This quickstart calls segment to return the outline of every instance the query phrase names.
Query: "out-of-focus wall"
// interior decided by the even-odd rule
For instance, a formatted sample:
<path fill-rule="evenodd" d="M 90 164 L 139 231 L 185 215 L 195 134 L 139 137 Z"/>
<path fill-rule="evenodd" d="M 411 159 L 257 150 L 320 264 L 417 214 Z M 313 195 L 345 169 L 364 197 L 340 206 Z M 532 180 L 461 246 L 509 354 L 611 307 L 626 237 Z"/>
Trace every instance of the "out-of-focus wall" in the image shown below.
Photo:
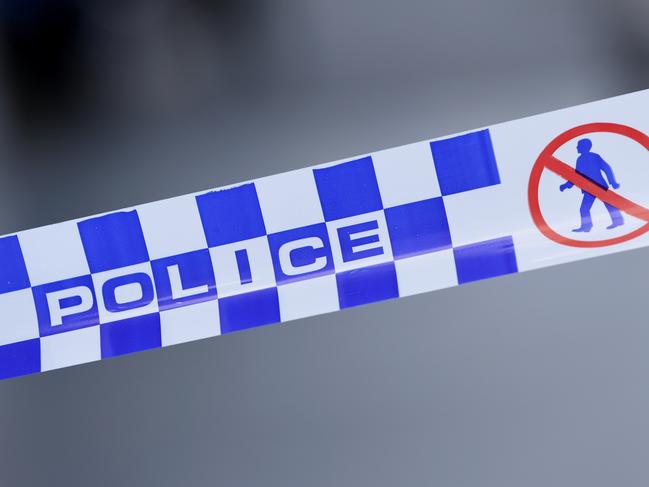
<path fill-rule="evenodd" d="M 637 21 L 645 8 L 642 3 L 571 0 L 536 2 L 481 1 L 423 2 L 264 1 L 139 0 L 132 2 L 61 0 L 4 0 L 0 14 L 0 138 L 4 155 L 0 161 L 5 207 L 14 207 L 0 222 L 1 233 L 152 199 L 305 165 L 320 157 L 328 160 L 644 87 L 647 39 Z M 284 149 L 259 159 L 255 140 L 280 144 Z M 52 204 L 49 192 L 54 188 L 67 196 Z M 223 176 L 233 164 L 243 167 L 231 177 Z M 128 171 L 133 191 L 123 184 L 122 172 Z M 302 142 L 313 151 L 296 151 Z M 152 175 L 161 166 L 166 174 Z M 122 182 L 119 193 L 112 188 Z"/>

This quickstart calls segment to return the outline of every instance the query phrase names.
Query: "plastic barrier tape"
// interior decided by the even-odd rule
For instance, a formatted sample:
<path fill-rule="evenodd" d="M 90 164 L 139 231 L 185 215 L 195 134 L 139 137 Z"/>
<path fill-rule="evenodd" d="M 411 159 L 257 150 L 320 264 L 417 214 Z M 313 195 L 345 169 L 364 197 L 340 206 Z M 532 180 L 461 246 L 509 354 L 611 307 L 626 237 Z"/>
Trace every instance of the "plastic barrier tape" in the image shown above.
<path fill-rule="evenodd" d="M 439 139 L 422 142 L 243 183 L 0 237 L 0 378 L 8 378 L 180 343 L 513 273 L 649 245 L 649 90 Z"/>

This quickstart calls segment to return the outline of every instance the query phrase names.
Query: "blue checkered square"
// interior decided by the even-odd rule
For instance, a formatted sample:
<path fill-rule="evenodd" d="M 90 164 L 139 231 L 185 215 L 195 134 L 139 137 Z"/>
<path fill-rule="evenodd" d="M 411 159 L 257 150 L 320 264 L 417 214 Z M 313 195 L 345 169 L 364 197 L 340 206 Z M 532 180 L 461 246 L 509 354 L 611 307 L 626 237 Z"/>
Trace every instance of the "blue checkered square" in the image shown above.
<path fill-rule="evenodd" d="M 267 234 L 255 186 L 252 182 L 229 189 L 214 191 L 196 197 L 201 220 L 209 247 L 213 247 L 263 236 Z"/>
<path fill-rule="evenodd" d="M 396 206 L 385 210 L 386 219 L 392 247 L 393 255 L 397 258 L 409 257 L 439 250 L 451 248 L 451 237 L 444 205 L 442 198 L 433 198 L 417 202 Z"/>
<path fill-rule="evenodd" d="M 394 262 L 389 262 L 383 264 L 342 272 L 336 275 L 340 307 L 345 308 L 357 306 L 374 302 L 399 297 L 396 272 Z"/>
<path fill-rule="evenodd" d="M 270 324 L 280 322 L 280 317 L 279 302 L 277 288 L 269 288 L 261 290 L 219 299 L 219 309 L 221 328 L 221 333 L 223 334 Z"/>
<path fill-rule="evenodd" d="M 113 357 L 140 351 L 161 347 L 161 332 L 160 317 L 159 313 L 154 313 L 113 322 L 100 325 L 101 349 L 101 354 L 102 358 Z"/>
<path fill-rule="evenodd" d="M 30 282 L 24 259 L 17 236 L 9 236 L 0 239 L 0 294 L 14 291 L 30 287 Z"/>
<path fill-rule="evenodd" d="M 151 261 L 160 311 L 196 303 L 216 298 L 217 293 L 210 255 L 208 249 L 205 249 Z"/>
<path fill-rule="evenodd" d="M 149 260 L 148 253 L 137 212 L 135 210 L 126 212 L 118 212 L 78 222 L 79 231 L 89 267 L 91 272 L 95 273 L 141 263 Z"/>
<path fill-rule="evenodd" d="M 276 280 L 279 285 L 300 280 L 313 278 L 322 275 L 334 273 L 334 264 L 326 224 L 323 223 L 272 234 L 268 236 Z"/>
<path fill-rule="evenodd" d="M 518 272 L 517 263 L 513 239 L 509 236 L 501 238 L 485 241 L 454 248 L 454 256 L 456 265 L 458 280 L 460 284 Z"/>
<path fill-rule="evenodd" d="M 36 309 L 40 336 L 46 336 L 99 324 L 99 318 L 94 286 L 90 275 L 74 278 L 33 287 L 32 292 Z M 62 319 L 60 323 L 52 324 L 53 318 L 50 313 L 50 305 L 48 299 L 61 310 Z M 90 306 L 83 306 L 84 297 L 88 303 Z M 59 293 L 58 297 L 53 293 Z"/>
<path fill-rule="evenodd" d="M 34 339 L 0 346 L 0 380 L 24 375 L 39 372 L 41 368 L 40 343 L 40 339 Z"/>
<path fill-rule="evenodd" d="M 478 131 L 446 139 L 431 142 L 430 145 L 442 195 L 448 195 L 499 184 L 500 178 L 490 136 L 489 129 Z"/>
<path fill-rule="evenodd" d="M 370 156 L 329 167 L 313 170 L 323 212 L 326 221 L 330 221 L 370 212 L 380 210 L 383 206 L 372 160 Z"/>

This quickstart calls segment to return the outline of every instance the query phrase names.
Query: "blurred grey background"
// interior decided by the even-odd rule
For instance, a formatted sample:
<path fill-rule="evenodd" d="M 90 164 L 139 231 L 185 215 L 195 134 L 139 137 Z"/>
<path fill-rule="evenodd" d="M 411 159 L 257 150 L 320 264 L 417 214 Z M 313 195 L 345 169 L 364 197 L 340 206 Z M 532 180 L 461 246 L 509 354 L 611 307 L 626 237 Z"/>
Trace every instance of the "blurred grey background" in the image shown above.
<path fill-rule="evenodd" d="M 646 486 L 649 482 L 649 331 L 646 300 L 649 251 L 640 250 L 184 345 L 0 383 L 0 486 L 230 485 L 237 486 L 441 485 L 446 486 Z M 111 0 L 0 0 L 0 234 L 280 172 L 649 87 L 649 6 L 645 0 L 448 1 L 292 0 Z"/>

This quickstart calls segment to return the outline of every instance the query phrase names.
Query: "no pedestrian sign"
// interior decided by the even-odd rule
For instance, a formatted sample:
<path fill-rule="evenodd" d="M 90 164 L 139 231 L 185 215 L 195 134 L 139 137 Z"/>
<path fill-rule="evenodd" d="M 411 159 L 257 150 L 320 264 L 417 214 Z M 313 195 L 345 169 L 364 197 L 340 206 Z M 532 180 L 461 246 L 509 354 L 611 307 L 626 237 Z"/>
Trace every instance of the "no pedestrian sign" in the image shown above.
<path fill-rule="evenodd" d="M 638 144 L 649 152 L 649 136 L 637 129 L 617 123 L 600 122 L 581 125 L 566 131 L 559 135 L 548 144 L 538 157 L 532 169 L 528 190 L 528 202 L 534 223 L 545 236 L 560 244 L 576 247 L 602 247 L 615 245 L 635 238 L 649 231 L 649 209 L 642 205 L 624 197 L 622 191 L 616 191 L 621 185 L 616 181 L 612 167 L 596 152 L 588 135 L 598 133 L 608 133 L 624 137 Z M 581 225 L 572 231 L 576 233 L 589 233 L 593 225 L 590 216 L 590 211 L 595 200 L 602 202 L 611 215 L 611 224 L 606 228 L 611 229 L 625 225 L 624 218 L 620 212 L 625 213 L 646 223 L 619 236 L 595 240 L 585 240 L 565 235 L 554 230 L 545 219 L 540 204 L 539 183 L 542 175 L 548 169 L 565 180 L 567 184 L 559 187 L 560 192 L 573 186 L 582 190 L 583 198 L 580 210 Z M 574 147 L 580 154 L 575 168 L 554 156 L 558 148 L 572 141 L 578 141 Z M 584 170 L 579 170 L 579 160 L 586 160 Z M 642 164 L 643 160 L 636 163 Z"/>

